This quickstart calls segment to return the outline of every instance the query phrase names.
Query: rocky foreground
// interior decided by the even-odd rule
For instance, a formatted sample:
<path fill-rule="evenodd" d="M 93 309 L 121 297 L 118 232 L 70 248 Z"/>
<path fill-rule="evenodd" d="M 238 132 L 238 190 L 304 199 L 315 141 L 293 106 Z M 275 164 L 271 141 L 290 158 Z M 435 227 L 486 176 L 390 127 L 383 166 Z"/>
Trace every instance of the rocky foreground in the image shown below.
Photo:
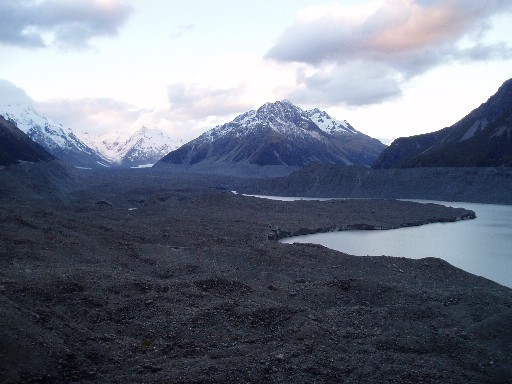
<path fill-rule="evenodd" d="M 130 383 L 254 383 L 271 382 L 294 383 L 504 383 L 512 381 L 512 290 L 470 274 L 435 258 L 412 260 L 403 258 L 351 256 L 314 245 L 288 245 L 272 240 L 278 230 L 285 235 L 361 226 L 390 228 L 439 221 L 454 221 L 472 214 L 462 209 L 389 200 L 357 200 L 322 202 L 279 202 L 230 194 L 228 183 L 204 178 L 123 172 L 83 178 L 63 195 L 44 197 L 44 186 L 17 188 L 28 196 L 4 195 L 0 199 L 0 383 Z"/>

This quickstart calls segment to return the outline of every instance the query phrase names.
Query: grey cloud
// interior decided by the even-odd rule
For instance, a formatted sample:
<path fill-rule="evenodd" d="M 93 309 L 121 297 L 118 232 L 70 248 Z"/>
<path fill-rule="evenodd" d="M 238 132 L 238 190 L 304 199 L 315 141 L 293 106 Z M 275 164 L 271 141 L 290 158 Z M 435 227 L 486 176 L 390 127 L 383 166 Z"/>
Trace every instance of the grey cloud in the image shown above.
<path fill-rule="evenodd" d="M 187 120 L 195 120 L 206 117 L 227 115 L 243 111 L 251 106 L 241 101 L 241 97 L 244 91 L 244 87 L 239 87 L 223 89 L 209 88 L 200 87 L 183 83 L 177 83 L 168 86 L 168 98 L 171 105 L 171 114 Z"/>
<path fill-rule="evenodd" d="M 364 63 L 364 72 L 380 72 L 381 76 L 364 78 L 356 75 L 358 87 L 367 91 L 366 96 L 359 90 L 353 90 L 356 94 L 352 97 L 343 98 L 347 104 L 371 104 L 386 100 L 393 94 L 399 95 L 405 81 L 449 61 L 471 61 L 510 58 L 512 50 L 507 43 L 483 44 L 482 39 L 490 27 L 490 18 L 497 14 L 512 11 L 512 1 L 490 0 L 484 2 L 475 0 L 388 0 L 366 18 L 354 18 L 333 8 L 333 12 L 312 20 L 299 20 L 284 32 L 273 47 L 266 53 L 266 58 L 278 61 L 302 63 L 318 71 L 306 79 L 297 76 L 305 94 L 309 92 L 319 96 L 324 90 L 336 100 L 340 99 L 334 85 L 346 81 L 335 77 L 355 73 L 351 69 L 358 63 Z M 327 65 L 337 68 L 328 74 L 322 72 Z M 465 48 L 460 47 L 461 40 L 465 38 Z M 469 48 L 467 42 L 473 44 Z"/>
<path fill-rule="evenodd" d="M 53 40 L 49 43 L 66 48 L 82 48 L 88 45 L 89 41 L 94 37 L 115 35 L 131 13 L 131 8 L 121 0 L 116 0 L 109 2 L 103 2 L 92 0 L 75 0 L 71 1 L 59 0 L 49 0 L 38 2 L 31 0 L 18 1 L 14 2 L 10 0 L 0 0 L 0 44 L 11 45 L 33 48 L 46 46 L 45 34 L 53 35 Z"/>
<path fill-rule="evenodd" d="M 505 43 L 501 42 L 500 43 L 490 44 L 477 44 L 472 47 L 468 48 L 461 49 L 457 52 L 459 55 L 459 59 L 463 60 L 476 61 L 480 61 L 496 59 L 512 59 L 512 48 Z"/>
<path fill-rule="evenodd" d="M 290 98 L 299 102 L 330 106 L 330 105 L 343 104 L 349 106 L 355 106 L 376 103 L 401 97 L 401 81 L 397 74 L 384 65 L 373 65 L 362 62 L 357 62 L 343 66 L 336 66 L 332 68 L 321 70 L 311 75 L 307 75 L 299 71 L 297 78 L 299 89 L 293 92 Z"/>
<path fill-rule="evenodd" d="M 355 21 L 342 14 L 330 14 L 309 22 L 299 22 L 285 31 L 274 46 L 268 52 L 266 57 L 277 60 L 301 62 L 315 65 L 327 61 L 342 63 L 361 59 L 386 62 L 390 66 L 396 61 L 400 62 L 403 55 L 418 55 L 423 57 L 437 52 L 444 53 L 447 46 L 454 50 L 458 49 L 456 45 L 461 38 L 476 31 L 484 31 L 489 27 L 487 19 L 497 13 L 510 10 L 512 6 L 510 2 L 491 0 L 486 3 L 466 0 L 423 1 L 420 8 L 418 0 L 408 0 L 394 1 L 388 0 L 371 15 L 364 20 Z"/>

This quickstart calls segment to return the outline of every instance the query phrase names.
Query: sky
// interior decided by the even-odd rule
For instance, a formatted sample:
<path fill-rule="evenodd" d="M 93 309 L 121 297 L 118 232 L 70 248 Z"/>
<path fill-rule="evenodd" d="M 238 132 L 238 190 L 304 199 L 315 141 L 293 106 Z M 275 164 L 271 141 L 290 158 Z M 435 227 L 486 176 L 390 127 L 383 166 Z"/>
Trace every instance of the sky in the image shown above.
<path fill-rule="evenodd" d="M 231 121 L 237 115 L 270 102 L 287 99 L 304 109 L 319 107 L 337 119 L 346 120 L 358 130 L 389 144 L 394 138 L 436 131 L 455 123 L 494 94 L 502 83 L 512 77 L 512 0 L 341 0 L 337 1 L 297 0 L 0 0 L 0 103 L 29 103 L 55 121 L 75 130 L 95 134 L 129 134 L 144 126 L 163 129 L 177 139 L 188 141 L 214 126 Z"/>

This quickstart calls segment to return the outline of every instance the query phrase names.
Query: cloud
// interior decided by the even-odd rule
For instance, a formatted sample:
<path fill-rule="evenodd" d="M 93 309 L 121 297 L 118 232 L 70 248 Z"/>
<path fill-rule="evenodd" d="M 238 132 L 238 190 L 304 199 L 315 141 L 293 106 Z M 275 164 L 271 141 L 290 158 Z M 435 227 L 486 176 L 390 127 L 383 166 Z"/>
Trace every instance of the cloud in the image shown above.
<path fill-rule="evenodd" d="M 105 98 L 85 98 L 72 100 L 64 99 L 56 99 L 37 103 L 36 109 L 47 115 L 54 121 L 79 132 L 87 132 L 91 134 L 103 134 L 108 132 L 131 133 L 138 129 L 143 125 L 141 121 L 143 117 L 152 111 L 139 108 L 121 101 Z"/>
<path fill-rule="evenodd" d="M 141 108 L 119 100 L 108 98 L 56 99 L 42 101 L 35 101 L 22 89 L 7 80 L 0 79 L 0 105 L 16 104 L 29 105 L 38 111 L 46 115 L 55 122 L 70 128 L 76 132 L 86 132 L 92 135 L 114 134 L 125 135 L 132 134 L 143 126 L 162 129 L 176 139 L 191 140 L 206 130 L 226 121 L 234 114 L 248 110 L 253 106 L 239 100 L 244 92 L 244 87 L 221 89 L 195 86 L 182 83 L 174 84 L 168 87 L 169 102 L 153 109 Z"/>
<path fill-rule="evenodd" d="M 122 101 L 106 98 L 86 98 L 73 100 L 59 99 L 36 103 L 35 108 L 48 116 L 54 121 L 70 128 L 77 132 L 86 132 L 92 135 L 113 135 L 126 136 L 132 134 L 143 126 L 162 129 L 175 139 L 188 140 L 193 139 L 206 130 L 218 124 L 218 118 L 193 115 L 183 108 L 173 109 L 166 105 L 153 109 L 143 109 Z M 196 112 L 202 110 L 196 106 Z"/>
<path fill-rule="evenodd" d="M 298 71 L 297 80 L 299 87 L 291 91 L 289 98 L 298 103 L 317 105 L 331 105 L 336 104 L 357 105 L 377 103 L 401 96 L 400 79 L 390 76 L 386 67 L 364 62 L 355 62 L 342 66 L 330 66 L 322 67 L 310 74 L 305 71 Z"/>
<path fill-rule="evenodd" d="M 91 39 L 95 37 L 110 36 L 116 35 L 120 27 L 127 19 L 132 9 L 121 0 L 46 0 L 42 1 L 26 0 L 18 1 L 0 0 L 0 44 L 19 46 L 29 48 L 37 48 L 54 45 L 64 48 L 83 48 L 88 46 Z"/>
<path fill-rule="evenodd" d="M 18 87 L 12 83 L 4 79 L 0 79 L 0 105 L 7 105 L 11 104 L 15 105 L 19 104 L 24 105 L 33 105 L 34 102 L 30 96 L 22 89 Z"/>
<path fill-rule="evenodd" d="M 355 105 L 371 104 L 388 99 L 394 92 L 397 97 L 401 92 L 401 86 L 411 79 L 435 67 L 450 61 L 477 61 L 508 58 L 512 57 L 512 50 L 506 42 L 485 43 L 483 39 L 490 28 L 491 17 L 512 10 L 512 2 L 497 0 L 480 1 L 474 0 L 384 0 L 357 8 L 335 5 L 311 8 L 302 13 L 294 25 L 287 29 L 267 53 L 266 58 L 284 62 L 302 63 L 306 68 L 313 69 L 319 73 L 308 76 L 297 75 L 298 85 L 315 94 L 325 90 L 329 91 L 337 84 L 344 85 L 345 81 L 334 76 L 356 75 L 360 87 L 367 91 L 367 97 L 359 90 L 355 90 L 358 95 L 339 98 L 340 92 L 328 92 L 334 97 L 332 101 Z M 362 65 L 361 73 L 380 74 L 367 79 L 353 71 L 356 65 Z M 332 70 L 326 71 L 326 66 Z"/>
<path fill-rule="evenodd" d="M 86 132 L 92 135 L 117 135 L 124 136 L 132 134 L 143 126 L 162 129 L 174 138 L 186 141 L 193 139 L 206 130 L 226 121 L 226 114 L 230 115 L 244 110 L 248 106 L 243 103 L 234 103 L 238 92 L 235 88 L 222 90 L 189 86 L 183 84 L 171 86 L 169 98 L 174 101 L 174 105 L 165 104 L 153 109 L 141 108 L 119 100 L 108 98 L 56 99 L 42 101 L 35 101 L 22 89 L 7 80 L 0 79 L 0 106 L 12 104 L 16 105 L 31 106 L 37 111 L 43 113 L 55 122 L 71 129 L 76 132 Z"/>
<path fill-rule="evenodd" d="M 173 84 L 168 86 L 168 96 L 170 104 L 170 113 L 176 118 L 180 120 L 196 120 L 209 117 L 224 116 L 244 111 L 253 106 L 243 101 L 243 97 L 245 90 L 244 86 L 239 86 L 231 88 L 213 88 L 203 87 L 192 84 L 187 84 L 182 82 Z"/>

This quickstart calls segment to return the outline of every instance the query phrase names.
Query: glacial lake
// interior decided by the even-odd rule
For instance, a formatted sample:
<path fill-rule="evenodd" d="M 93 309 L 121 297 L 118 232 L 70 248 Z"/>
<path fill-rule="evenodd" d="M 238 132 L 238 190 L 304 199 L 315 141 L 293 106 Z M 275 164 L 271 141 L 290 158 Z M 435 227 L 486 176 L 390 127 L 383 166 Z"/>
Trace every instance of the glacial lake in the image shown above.
<path fill-rule="evenodd" d="M 334 232 L 300 236 L 282 240 L 283 243 L 316 243 L 348 254 L 360 256 L 378 256 L 383 255 L 418 259 L 426 257 L 437 257 L 445 260 L 455 266 L 473 274 L 485 277 L 505 286 L 512 288 L 512 206 L 468 203 L 462 202 L 423 201 L 415 200 L 421 202 L 432 202 L 455 207 L 461 207 L 472 210 L 476 213 L 477 219 L 450 223 L 437 223 L 414 227 L 389 230 L 351 231 Z M 267 197 L 282 200 L 292 200 L 297 198 Z"/>

